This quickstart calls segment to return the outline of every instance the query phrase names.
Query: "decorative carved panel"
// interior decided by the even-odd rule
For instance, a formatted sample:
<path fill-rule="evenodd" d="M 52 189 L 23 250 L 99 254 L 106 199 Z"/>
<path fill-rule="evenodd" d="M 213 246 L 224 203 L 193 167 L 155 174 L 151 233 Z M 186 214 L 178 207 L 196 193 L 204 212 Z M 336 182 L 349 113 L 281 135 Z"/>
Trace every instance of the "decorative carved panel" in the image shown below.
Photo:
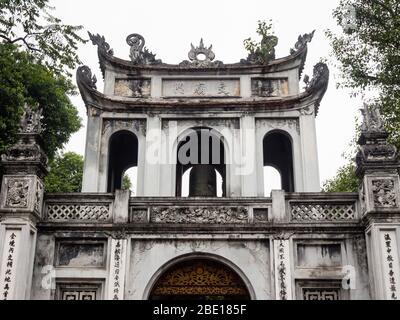
<path fill-rule="evenodd" d="M 269 220 L 269 209 L 267 208 L 254 208 L 253 211 L 254 219 L 254 223 L 267 223 Z"/>
<path fill-rule="evenodd" d="M 303 288 L 303 299 L 306 300 L 340 300 L 340 289 L 336 288 Z"/>
<path fill-rule="evenodd" d="M 159 279 L 151 296 L 236 296 L 240 296 L 245 298 L 249 295 L 246 287 L 237 274 L 227 267 L 215 262 L 206 260 L 196 260 L 182 263 L 168 271 Z"/>
<path fill-rule="evenodd" d="M 105 204 L 98 203 L 94 204 L 48 204 L 46 210 L 46 214 L 47 220 L 54 221 L 90 221 L 105 222 L 111 220 L 111 215 L 110 204 Z"/>
<path fill-rule="evenodd" d="M 102 283 L 84 284 L 80 282 L 76 282 L 78 283 L 57 284 L 57 300 L 77 300 L 88 301 L 99 300 L 101 299 L 100 295 L 101 295 Z"/>
<path fill-rule="evenodd" d="M 136 98 L 145 98 L 151 96 L 151 79 L 115 79 L 115 85 L 114 94 L 117 96 Z"/>
<path fill-rule="evenodd" d="M 105 264 L 105 242 L 81 241 L 59 241 L 57 245 L 56 266 L 67 267 L 103 267 Z"/>
<path fill-rule="evenodd" d="M 148 212 L 147 208 L 138 208 L 130 207 L 129 211 L 130 217 L 129 221 L 132 223 L 148 223 Z"/>
<path fill-rule="evenodd" d="M 274 79 L 256 78 L 251 80 L 252 92 L 252 96 L 259 97 L 278 97 L 285 96 L 289 95 L 288 79 Z"/>
<path fill-rule="evenodd" d="M 299 203 L 291 203 L 291 214 L 292 220 L 297 221 L 343 221 L 352 220 L 356 219 L 356 210 L 355 203 L 344 204 L 336 203 Z"/>
<path fill-rule="evenodd" d="M 382 208 L 393 208 L 398 207 L 397 196 L 395 190 L 395 181 L 391 179 L 381 179 L 377 180 L 372 180 L 372 190 L 374 199 L 374 203 L 375 207 Z"/>
<path fill-rule="evenodd" d="M 5 208 L 20 208 L 27 209 L 28 207 L 29 196 L 30 186 L 30 179 L 14 178 L 8 180 L 7 188 L 6 193 L 6 199 Z"/>
<path fill-rule="evenodd" d="M 188 208 L 180 207 L 153 207 L 151 210 L 151 222 L 156 223 L 162 223 L 166 224 L 170 223 L 181 224 L 244 224 L 248 223 L 249 217 L 248 210 L 243 207 L 186 207 Z"/>

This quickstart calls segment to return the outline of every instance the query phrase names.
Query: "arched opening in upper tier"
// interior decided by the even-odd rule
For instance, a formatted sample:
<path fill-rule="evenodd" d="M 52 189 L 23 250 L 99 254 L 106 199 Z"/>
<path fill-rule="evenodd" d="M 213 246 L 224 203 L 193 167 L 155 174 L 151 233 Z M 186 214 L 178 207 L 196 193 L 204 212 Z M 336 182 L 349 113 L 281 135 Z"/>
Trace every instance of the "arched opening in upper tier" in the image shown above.
<path fill-rule="evenodd" d="M 281 182 L 280 187 L 287 192 L 295 192 L 294 183 L 293 160 L 293 151 L 291 138 L 283 131 L 274 131 L 267 134 L 264 138 L 263 144 L 264 162 L 264 168 L 274 168 L 280 175 Z M 265 185 L 269 185 L 272 181 L 268 181 Z M 274 185 L 273 189 L 278 186 L 280 185 Z"/>
<path fill-rule="evenodd" d="M 108 173 L 108 181 L 107 192 L 114 192 L 115 190 L 122 189 L 123 185 L 123 180 L 124 174 L 132 168 L 138 166 L 138 137 L 132 132 L 123 130 L 115 133 L 111 136 L 109 144 Z M 131 181 L 134 187 L 137 185 L 136 181 Z"/>
<path fill-rule="evenodd" d="M 188 131 L 184 137 L 180 140 L 177 151 L 176 186 L 176 195 L 179 197 L 183 196 L 196 197 L 226 197 L 226 176 L 225 153 L 224 143 L 215 130 L 208 128 L 193 128 Z"/>

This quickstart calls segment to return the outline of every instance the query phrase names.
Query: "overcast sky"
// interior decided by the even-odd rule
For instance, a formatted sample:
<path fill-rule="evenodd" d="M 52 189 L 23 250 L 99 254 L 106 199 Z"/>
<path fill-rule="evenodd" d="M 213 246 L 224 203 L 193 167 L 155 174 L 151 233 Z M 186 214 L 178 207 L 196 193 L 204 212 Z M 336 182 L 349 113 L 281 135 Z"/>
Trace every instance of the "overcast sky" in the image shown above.
<path fill-rule="evenodd" d="M 104 35 L 118 57 L 129 60 L 129 48 L 125 41 L 127 34 L 138 33 L 145 37 L 147 47 L 166 63 L 178 63 L 187 59 L 191 41 L 196 46 L 202 36 L 206 45 L 212 45 L 217 59 L 227 63 L 234 63 L 247 56 L 242 41 L 250 36 L 258 40 L 256 33 L 257 21 L 273 19 L 275 33 L 279 38 L 277 57 L 287 56 L 294 45 L 298 36 L 316 29 L 314 40 L 309 46 L 309 52 L 305 72 L 311 76 L 313 66 L 323 58 L 329 59 L 331 74 L 330 86 L 320 108 L 320 112 L 317 118 L 317 129 L 321 182 L 335 175 L 337 169 L 345 163 L 342 155 L 353 137 L 355 119 L 362 104 L 360 100 L 350 97 L 349 91 L 336 88 L 338 73 L 333 64 L 330 46 L 324 31 L 328 29 L 338 30 L 331 13 L 340 0 L 305 0 L 301 1 L 291 0 L 248 0 L 244 1 L 228 0 L 200 0 L 196 1 L 178 0 L 138 0 L 88 0 L 80 1 L 50 0 L 51 4 L 56 7 L 55 15 L 61 18 L 64 23 L 84 26 L 85 30 Z M 72 97 L 73 102 L 78 108 L 85 126 L 71 138 L 66 150 L 84 154 L 86 131 L 86 110 L 80 97 Z M 98 63 L 97 50 L 90 42 L 79 47 L 79 55 L 84 64 L 88 65 L 96 75 L 98 80 L 98 89 L 102 90 L 101 74 Z"/>

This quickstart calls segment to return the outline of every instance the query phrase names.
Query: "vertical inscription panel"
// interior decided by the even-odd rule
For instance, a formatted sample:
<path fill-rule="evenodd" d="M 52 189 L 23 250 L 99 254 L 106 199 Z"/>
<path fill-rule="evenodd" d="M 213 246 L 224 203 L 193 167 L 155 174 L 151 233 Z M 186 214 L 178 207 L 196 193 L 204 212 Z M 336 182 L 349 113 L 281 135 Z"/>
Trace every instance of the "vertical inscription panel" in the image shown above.
<path fill-rule="evenodd" d="M 0 300 L 14 300 L 15 296 L 16 277 L 17 265 L 18 261 L 17 260 L 18 253 L 21 234 L 21 230 L 11 230 L 6 231 L 5 235 L 3 253 L 1 258 L 0 273 Z"/>
<path fill-rule="evenodd" d="M 162 94 L 164 98 L 176 98 L 180 97 L 185 98 L 235 98 L 240 97 L 240 79 L 163 79 L 162 86 Z"/>
<path fill-rule="evenodd" d="M 109 280 L 108 300 L 124 300 L 124 295 L 126 262 L 127 246 L 127 240 L 123 239 L 113 239 L 111 245 L 111 262 Z"/>
<path fill-rule="evenodd" d="M 382 265 L 383 263 L 383 270 L 385 297 L 385 299 L 390 300 L 399 300 L 400 273 L 399 266 L 400 262 L 399 260 L 398 247 L 398 243 L 395 230 L 391 231 L 380 231 L 380 237 L 381 247 L 383 258 Z"/>
<path fill-rule="evenodd" d="M 274 240 L 274 249 L 275 271 L 275 276 L 276 300 L 292 300 L 291 275 L 290 252 L 290 240 Z"/>

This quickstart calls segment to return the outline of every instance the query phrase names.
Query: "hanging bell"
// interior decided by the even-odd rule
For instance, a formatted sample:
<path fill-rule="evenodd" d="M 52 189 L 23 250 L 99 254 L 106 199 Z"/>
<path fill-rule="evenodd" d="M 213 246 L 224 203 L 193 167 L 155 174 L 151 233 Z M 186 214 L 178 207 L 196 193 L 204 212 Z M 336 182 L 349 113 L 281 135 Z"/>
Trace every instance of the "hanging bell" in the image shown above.
<path fill-rule="evenodd" d="M 216 171 L 214 167 L 210 165 L 195 165 L 192 170 L 190 176 L 189 197 L 217 197 L 217 178 Z"/>

